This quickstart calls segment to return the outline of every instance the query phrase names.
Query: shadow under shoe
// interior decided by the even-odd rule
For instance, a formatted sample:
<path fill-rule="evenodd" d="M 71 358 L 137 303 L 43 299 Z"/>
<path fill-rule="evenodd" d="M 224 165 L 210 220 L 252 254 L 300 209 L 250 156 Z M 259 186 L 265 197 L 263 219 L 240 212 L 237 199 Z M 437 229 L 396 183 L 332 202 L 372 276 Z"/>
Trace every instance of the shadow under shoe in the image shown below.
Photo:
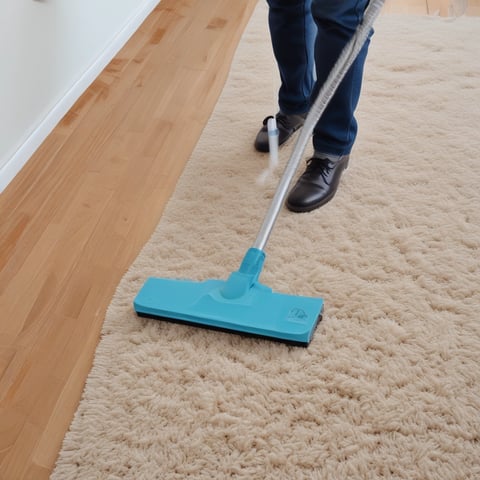
<path fill-rule="evenodd" d="M 314 157 L 308 160 L 306 170 L 300 177 L 288 195 L 286 205 L 288 209 L 294 212 L 307 212 L 320 207 L 332 199 L 337 191 L 342 173 L 348 167 L 349 157 L 348 154 L 336 161 Z"/>
<path fill-rule="evenodd" d="M 279 146 L 286 142 L 293 134 L 297 130 L 303 126 L 307 113 L 299 115 L 287 115 L 279 112 L 275 115 L 278 131 L 279 129 Z M 256 137 L 254 144 L 256 150 L 262 152 L 269 152 L 269 147 L 267 123 L 269 118 L 273 118 L 272 116 L 268 116 L 263 121 L 263 125 Z"/>

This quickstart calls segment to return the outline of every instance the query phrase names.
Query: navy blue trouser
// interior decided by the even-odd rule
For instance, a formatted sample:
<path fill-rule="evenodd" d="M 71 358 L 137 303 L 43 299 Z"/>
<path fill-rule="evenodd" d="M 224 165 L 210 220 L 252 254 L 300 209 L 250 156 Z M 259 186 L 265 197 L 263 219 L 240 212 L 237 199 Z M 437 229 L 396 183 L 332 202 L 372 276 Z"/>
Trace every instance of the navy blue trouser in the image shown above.
<path fill-rule="evenodd" d="M 281 83 L 278 98 L 280 110 L 286 114 L 297 114 L 306 112 L 315 99 L 320 87 L 328 75 L 343 48 L 355 31 L 363 16 L 368 0 L 267 0 L 269 7 L 269 26 L 274 54 L 279 68 Z M 324 154 L 334 156 L 346 155 L 350 153 L 357 134 L 357 124 L 354 113 L 360 95 L 364 64 L 368 49 L 368 41 L 347 73 L 314 130 L 313 145 L 316 154 Z"/>

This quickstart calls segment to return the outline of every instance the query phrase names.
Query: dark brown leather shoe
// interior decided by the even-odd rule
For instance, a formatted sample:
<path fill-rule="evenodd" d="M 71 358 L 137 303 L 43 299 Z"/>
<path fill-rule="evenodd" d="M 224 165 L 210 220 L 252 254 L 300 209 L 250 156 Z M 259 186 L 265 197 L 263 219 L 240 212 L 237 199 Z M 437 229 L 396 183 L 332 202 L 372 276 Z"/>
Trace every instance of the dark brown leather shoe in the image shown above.
<path fill-rule="evenodd" d="M 279 133 L 279 146 L 286 142 L 293 134 L 297 130 L 303 126 L 307 113 L 300 115 L 287 115 L 280 112 L 275 116 Z M 264 152 L 269 152 L 269 146 L 267 125 L 268 119 L 274 117 L 270 116 L 263 119 L 263 125 L 256 137 L 254 144 L 257 151 Z"/>
<path fill-rule="evenodd" d="M 306 169 L 290 192 L 287 199 L 286 205 L 288 209 L 294 212 L 307 212 L 315 209 L 325 204 L 333 198 L 339 185 L 341 176 L 343 172 L 348 166 L 349 156 L 345 156 L 334 162 L 327 159 L 315 158 L 308 159 Z"/>

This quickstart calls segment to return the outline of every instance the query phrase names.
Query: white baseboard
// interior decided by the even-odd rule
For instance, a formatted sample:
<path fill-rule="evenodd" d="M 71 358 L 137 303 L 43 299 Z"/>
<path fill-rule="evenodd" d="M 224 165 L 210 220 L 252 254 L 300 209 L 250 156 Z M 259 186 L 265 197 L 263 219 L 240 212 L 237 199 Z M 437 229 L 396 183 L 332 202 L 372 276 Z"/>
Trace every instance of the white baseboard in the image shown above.
<path fill-rule="evenodd" d="M 110 43 L 86 71 L 80 77 L 57 104 L 53 108 L 0 170 L 0 194 L 26 163 L 63 117 L 125 44 L 146 18 L 160 2 L 160 0 L 145 0 L 138 8 L 125 25 L 112 39 Z"/>

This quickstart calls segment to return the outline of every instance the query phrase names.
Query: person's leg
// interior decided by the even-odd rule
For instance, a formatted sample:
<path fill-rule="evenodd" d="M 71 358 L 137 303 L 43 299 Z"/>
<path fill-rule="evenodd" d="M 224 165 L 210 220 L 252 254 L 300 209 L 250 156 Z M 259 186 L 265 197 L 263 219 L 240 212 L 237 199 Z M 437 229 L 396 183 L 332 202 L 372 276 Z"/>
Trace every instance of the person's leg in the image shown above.
<path fill-rule="evenodd" d="M 339 185 L 341 176 L 349 161 L 349 155 L 357 134 L 357 124 L 354 113 L 359 99 L 364 65 L 368 49 L 369 39 L 340 84 L 333 97 L 316 126 L 313 133 L 314 157 L 307 162 L 307 168 L 290 192 L 286 204 L 291 211 L 306 212 L 322 206 L 333 198 Z M 345 46 L 353 35 L 363 16 L 368 0 L 312 0 L 312 14 L 318 30 L 315 46 L 315 57 L 317 80 L 312 93 L 312 103 Z"/>
<path fill-rule="evenodd" d="M 317 30 L 311 14 L 311 0 L 267 0 L 269 7 L 269 27 L 272 47 L 279 71 L 281 83 L 278 94 L 278 102 L 279 110 L 276 116 L 279 133 L 279 145 L 283 144 L 298 129 L 303 125 L 308 110 L 315 77 L 314 52 L 315 39 Z M 269 152 L 267 125 L 268 117 L 263 120 L 263 125 L 256 137 L 254 145 L 258 151 Z"/>
<path fill-rule="evenodd" d="M 311 14 L 311 0 L 267 0 L 269 7 L 269 26 L 273 50 L 280 74 L 281 84 L 278 95 L 279 108 L 285 115 L 302 114 L 308 111 L 310 98 L 314 83 L 314 47 L 317 30 Z"/>
<path fill-rule="evenodd" d="M 367 41 L 341 83 L 314 130 L 313 139 L 313 144 L 316 155 L 326 154 L 332 156 L 344 156 L 350 153 L 357 134 L 357 124 L 354 114 L 360 95 L 363 73 L 363 69 L 367 54 L 369 41 Z M 315 98 L 320 87 L 326 79 L 342 50 L 354 33 L 363 16 L 368 0 L 312 0 L 312 15 L 318 29 L 315 46 L 315 54 L 317 81 L 312 94 L 312 102 Z"/>

